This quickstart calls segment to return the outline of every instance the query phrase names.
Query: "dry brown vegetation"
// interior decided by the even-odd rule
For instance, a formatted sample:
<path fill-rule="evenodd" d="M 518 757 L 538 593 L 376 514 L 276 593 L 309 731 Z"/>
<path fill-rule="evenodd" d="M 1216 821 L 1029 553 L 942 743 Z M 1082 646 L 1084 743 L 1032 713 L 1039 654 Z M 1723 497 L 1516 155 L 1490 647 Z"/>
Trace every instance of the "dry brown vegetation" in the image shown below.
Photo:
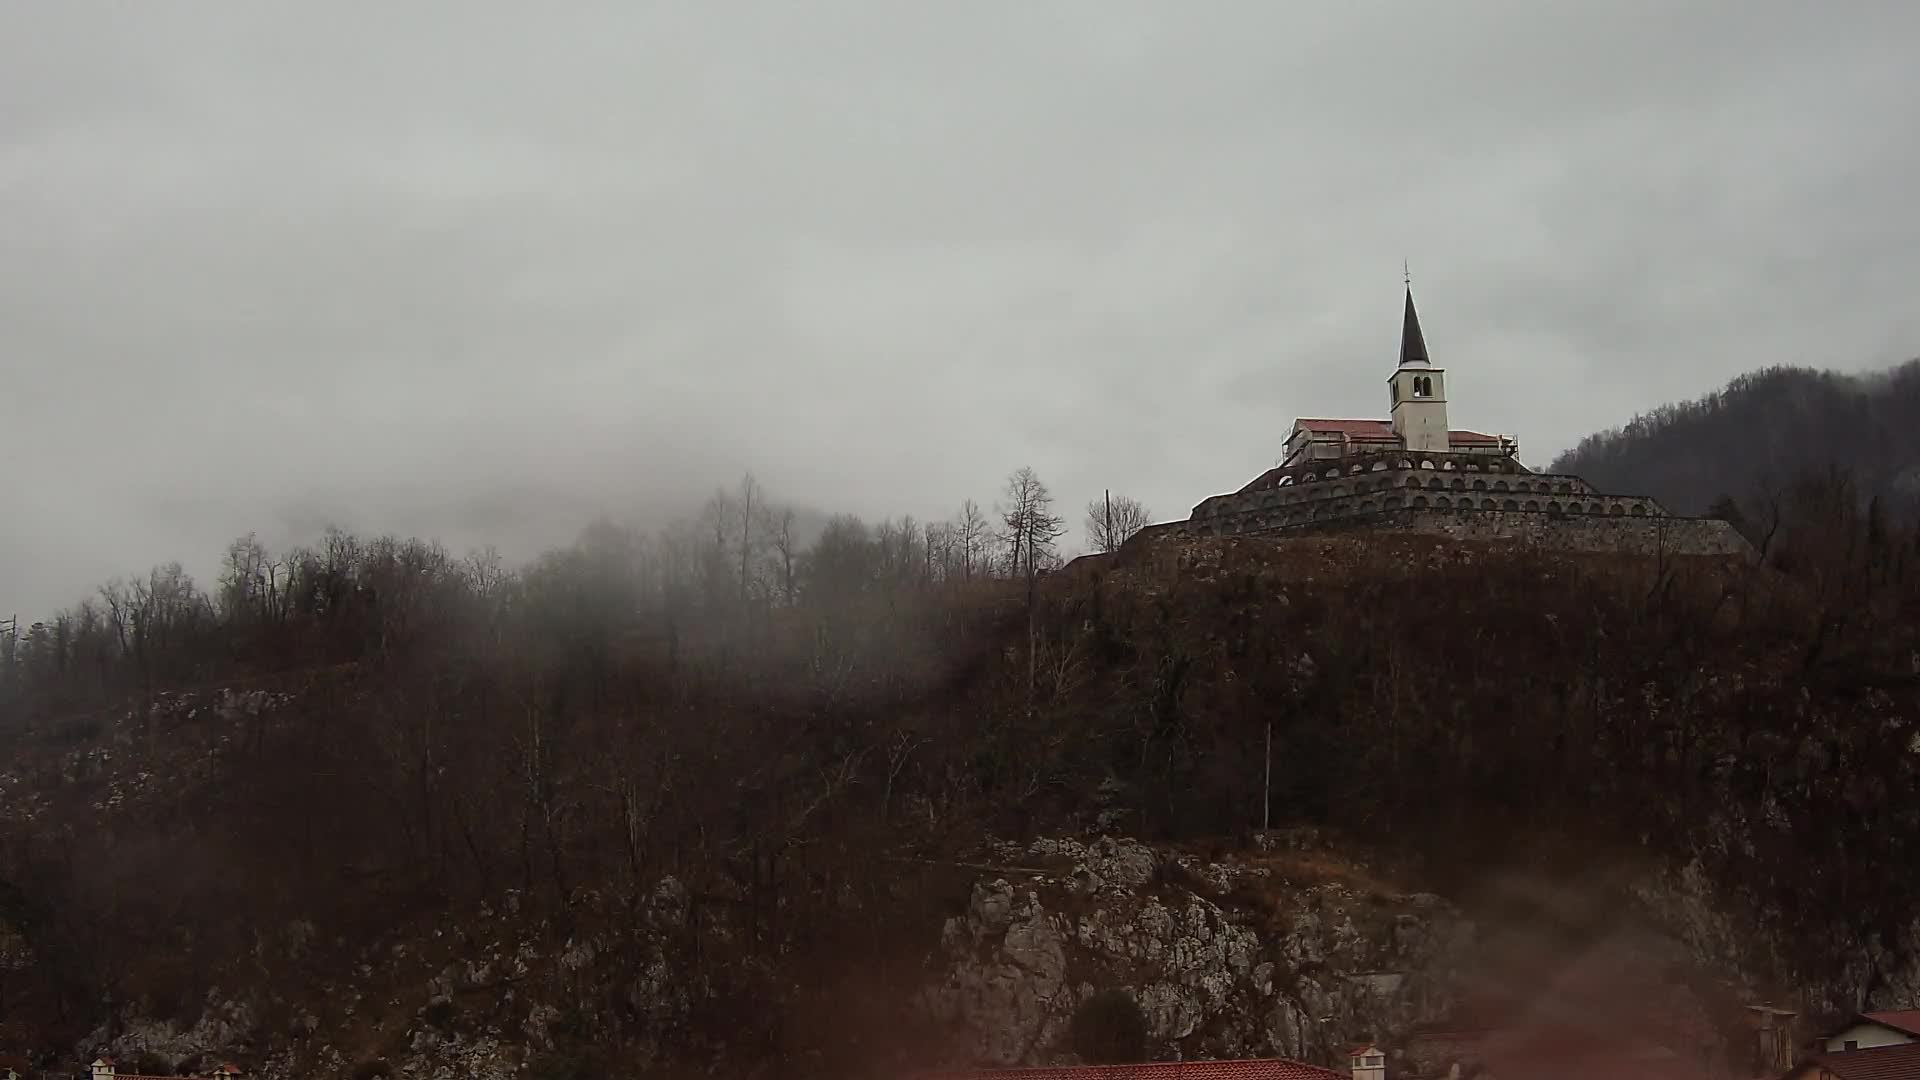
<path fill-rule="evenodd" d="M 271 992 L 348 974 L 352 943 L 451 920 L 514 889 L 553 935 L 632 922 L 663 875 L 685 883 L 693 911 L 676 965 L 700 999 L 678 1047 L 803 1074 L 846 1075 L 916 1031 L 908 994 L 939 918 L 964 901 L 969 874 L 949 865 L 983 838 L 1080 829 L 1105 812 L 1136 836 L 1238 843 L 1260 825 L 1270 729 L 1272 820 L 1330 824 L 1407 858 L 1443 889 L 1516 859 L 1553 867 L 1615 849 L 1698 859 L 1770 929 L 1784 977 L 1819 962 L 1826 943 L 1889 925 L 1920 902 L 1920 884 L 1884 868 L 1912 865 L 1920 812 L 1912 802 L 1920 547 L 1829 482 L 1798 491 L 1761 567 L 1700 560 L 1577 557 L 1411 539 L 1143 540 L 1030 585 L 1031 548 L 1005 573 L 928 556 L 924 529 L 837 525 L 796 564 L 732 546 L 724 505 L 710 529 L 647 539 L 602 526 L 521 574 L 450 558 L 430 545 L 342 537 L 278 563 L 240 549 L 215 597 L 164 571 L 30 643 L 11 670 L 5 718 L 11 805 L 0 838 L 0 918 L 30 945 L 31 959 L 0 983 L 0 1010 L 40 1046 L 63 1046 L 114 1006 L 190 1015 L 214 985 L 271 1004 Z M 169 709 L 167 691 L 183 684 L 268 687 L 289 697 L 259 714 Z M 640 1021 L 589 994 L 563 1037 L 578 1046 L 618 1047 Z M 105 778 L 128 767 L 159 777 L 119 804 L 97 807 Z M 1289 878 L 1357 873 L 1304 855 L 1276 855 Z M 308 951 L 273 947 L 298 920 L 319 928 Z"/>

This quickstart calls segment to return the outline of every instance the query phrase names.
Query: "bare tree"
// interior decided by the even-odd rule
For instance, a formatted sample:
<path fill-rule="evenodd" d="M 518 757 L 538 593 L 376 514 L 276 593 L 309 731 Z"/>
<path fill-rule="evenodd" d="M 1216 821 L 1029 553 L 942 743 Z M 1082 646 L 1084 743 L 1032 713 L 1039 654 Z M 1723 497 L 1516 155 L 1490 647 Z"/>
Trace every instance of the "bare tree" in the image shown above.
<path fill-rule="evenodd" d="M 1008 477 L 1004 491 L 1006 501 L 998 507 L 1003 527 L 1001 539 L 1007 546 L 1007 565 L 1010 576 L 1024 577 L 1026 589 L 1027 629 L 1027 669 L 1026 688 L 1027 706 L 1030 715 L 1034 707 L 1037 672 L 1038 628 L 1036 621 L 1037 578 L 1043 565 L 1051 567 L 1056 559 L 1055 542 L 1065 529 L 1063 519 L 1052 512 L 1053 496 L 1031 467 L 1023 466 Z"/>
<path fill-rule="evenodd" d="M 476 598 L 491 602 L 505 587 L 511 577 L 498 550 L 490 544 L 469 553 L 463 562 L 463 572 L 469 588 Z"/>
<path fill-rule="evenodd" d="M 133 655 L 134 599 L 132 587 L 124 580 L 116 578 L 99 588 L 100 597 L 106 605 L 108 622 L 117 643 L 120 657 L 126 657 Z"/>
<path fill-rule="evenodd" d="M 219 585 L 222 615 L 234 623 L 242 623 L 254 619 L 273 619 L 279 606 L 279 565 L 251 532 L 229 544 Z"/>
<path fill-rule="evenodd" d="M 859 518 L 849 515 L 837 515 L 830 520 L 805 556 L 801 570 L 803 575 L 803 594 L 809 603 L 831 603 L 844 601 L 858 595 L 872 585 L 876 575 L 877 547 L 868 528 Z"/>
<path fill-rule="evenodd" d="M 970 581 L 979 565 L 988 539 L 989 527 L 988 520 L 977 503 L 970 498 L 963 502 L 959 517 L 954 526 L 960 553 L 962 579 Z"/>
<path fill-rule="evenodd" d="M 1136 499 L 1125 495 L 1116 495 L 1088 502 L 1085 523 L 1086 532 L 1093 550 L 1103 553 L 1115 551 L 1150 522 L 1150 511 Z"/>
<path fill-rule="evenodd" d="M 749 587 L 753 555 L 757 547 L 755 533 L 755 528 L 764 498 L 764 490 L 751 472 L 746 472 L 740 481 L 738 498 L 735 508 L 737 513 L 740 544 L 738 597 L 743 604 L 749 599 Z"/>
<path fill-rule="evenodd" d="M 0 919 L 0 993 L 5 993 L 7 975 L 29 970 L 35 958 L 26 934 L 4 919 Z"/>
<path fill-rule="evenodd" d="M 789 607 L 795 604 L 799 552 L 796 531 L 795 513 L 790 506 L 766 512 L 762 531 L 767 538 L 772 554 L 771 560 L 772 570 L 777 580 L 783 604 Z"/>
<path fill-rule="evenodd" d="M 923 529 L 924 554 L 923 581 L 930 585 L 946 580 L 952 545 L 952 526 L 945 523 L 929 522 Z"/>
<path fill-rule="evenodd" d="M 913 585 L 920 568 L 920 526 L 911 515 L 905 515 L 898 520 L 884 519 L 873 532 L 880 566 L 880 577 L 888 591 L 901 591 Z"/>
<path fill-rule="evenodd" d="M 735 500 L 725 490 L 716 490 L 703 507 L 701 518 L 703 538 L 698 557 L 701 582 L 709 606 L 716 609 L 722 605 L 728 592 L 730 539 L 732 522 L 736 520 L 737 512 Z"/>
<path fill-rule="evenodd" d="M 1025 579 L 1030 602 L 1040 569 L 1051 563 L 1056 554 L 1054 543 L 1064 531 L 1064 519 L 1052 512 L 1053 496 L 1031 467 L 1023 466 L 1008 477 L 1005 490 L 1006 502 L 1001 508 L 1004 541 L 1008 544 L 1009 566 L 1012 573 Z"/>

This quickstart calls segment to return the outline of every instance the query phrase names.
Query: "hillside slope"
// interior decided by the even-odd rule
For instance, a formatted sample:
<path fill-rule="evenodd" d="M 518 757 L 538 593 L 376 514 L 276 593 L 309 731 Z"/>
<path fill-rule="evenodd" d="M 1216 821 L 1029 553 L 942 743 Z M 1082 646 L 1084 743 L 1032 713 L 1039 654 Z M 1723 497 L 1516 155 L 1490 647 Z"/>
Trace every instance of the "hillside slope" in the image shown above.
<path fill-rule="evenodd" d="M 135 700 L 111 710 L 9 717 L 0 861 L 11 954 L 4 1036 L 57 1063 L 111 1045 L 180 1063 L 215 1052 L 243 1055 L 265 1075 L 492 1074 L 576 1075 L 617 1066 L 752 1075 L 873 1075 L 927 1060 L 1042 1060 L 1072 1054 L 1070 1017 L 1104 985 L 1123 988 L 1146 1006 L 1153 1054 L 1291 1051 L 1326 1060 L 1343 1038 L 1396 1038 L 1447 1013 L 1463 973 L 1407 933 L 1457 908 L 1497 929 L 1524 916 L 1485 901 L 1487 882 L 1513 875 L 1568 882 L 1609 918 L 1633 909 L 1729 1000 L 1770 994 L 1820 1015 L 1920 998 L 1919 880 L 1920 810 L 1907 795 L 1920 780 L 1920 547 L 1845 517 L 1787 538 L 1806 547 L 1789 572 L 1733 562 L 1566 556 L 1514 548 L 1358 538 L 1144 542 L 1046 581 L 1030 614 L 1002 583 L 896 595 L 687 632 L 570 621 L 541 638 L 484 618 L 406 624 L 426 637 L 323 670 Z M 1152 847 L 1113 893 L 1071 844 L 1090 835 L 1138 837 Z M 1334 830 L 1288 869 L 1261 862 L 1265 813 L 1277 824 Z M 1382 1002 L 1352 989 L 1385 968 L 1398 973 Z"/>
<path fill-rule="evenodd" d="M 1722 495 L 1748 502 L 1773 496 L 1810 467 L 1837 466 L 1850 472 L 1865 495 L 1879 495 L 1898 513 L 1910 518 L 1920 507 L 1920 359 L 1882 373 L 1856 376 L 1803 368 L 1774 367 L 1737 378 L 1720 392 L 1638 416 L 1624 427 L 1591 435 L 1553 462 L 1549 471 L 1575 473 L 1606 489 L 1651 494 L 1679 514 L 1703 514 Z"/>

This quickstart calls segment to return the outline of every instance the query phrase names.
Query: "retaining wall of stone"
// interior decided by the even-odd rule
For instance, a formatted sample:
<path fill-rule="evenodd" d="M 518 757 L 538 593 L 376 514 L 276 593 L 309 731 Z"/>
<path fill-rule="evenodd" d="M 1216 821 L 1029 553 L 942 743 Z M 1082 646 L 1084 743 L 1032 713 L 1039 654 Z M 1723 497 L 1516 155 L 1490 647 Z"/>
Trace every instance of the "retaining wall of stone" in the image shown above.
<path fill-rule="evenodd" d="M 1268 515 L 1254 511 L 1186 521 L 1185 528 L 1197 535 L 1284 535 L 1306 533 L 1364 532 L 1439 535 L 1472 541 L 1510 541 L 1572 551 L 1755 557 L 1751 545 L 1726 522 L 1714 519 L 1611 513 L 1574 514 L 1455 506 L 1451 508 L 1425 507 L 1360 512 L 1290 524 L 1266 524 Z"/>
<path fill-rule="evenodd" d="M 1403 509 L 1472 509 L 1484 511 L 1535 512 L 1564 516 L 1597 515 L 1669 517 L 1658 501 L 1646 496 L 1603 494 L 1576 477 L 1488 477 L 1393 469 L 1318 483 L 1243 492 L 1211 498 L 1196 507 L 1191 524 L 1227 534 L 1314 524 Z"/>

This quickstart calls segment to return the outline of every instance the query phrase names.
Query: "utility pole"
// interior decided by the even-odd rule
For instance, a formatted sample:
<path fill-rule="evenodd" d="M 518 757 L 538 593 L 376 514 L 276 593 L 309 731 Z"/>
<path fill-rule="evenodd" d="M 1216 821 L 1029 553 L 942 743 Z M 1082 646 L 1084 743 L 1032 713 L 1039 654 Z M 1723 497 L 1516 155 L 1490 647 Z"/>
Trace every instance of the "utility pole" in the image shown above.
<path fill-rule="evenodd" d="M 1265 746 L 1265 773 L 1263 783 L 1263 799 L 1262 832 L 1266 833 L 1270 828 L 1270 806 L 1272 727 L 1272 720 L 1270 715 L 1266 723 Z"/>
<path fill-rule="evenodd" d="M 1273 717 L 1267 714 L 1267 775 L 1260 783 L 1260 832 L 1267 832 L 1273 825 Z"/>
<path fill-rule="evenodd" d="M 1116 550 L 1118 545 L 1114 543 L 1113 533 L 1110 489 L 1105 489 L 1104 493 L 1105 507 L 1105 534 L 1102 540 L 1108 551 Z"/>

